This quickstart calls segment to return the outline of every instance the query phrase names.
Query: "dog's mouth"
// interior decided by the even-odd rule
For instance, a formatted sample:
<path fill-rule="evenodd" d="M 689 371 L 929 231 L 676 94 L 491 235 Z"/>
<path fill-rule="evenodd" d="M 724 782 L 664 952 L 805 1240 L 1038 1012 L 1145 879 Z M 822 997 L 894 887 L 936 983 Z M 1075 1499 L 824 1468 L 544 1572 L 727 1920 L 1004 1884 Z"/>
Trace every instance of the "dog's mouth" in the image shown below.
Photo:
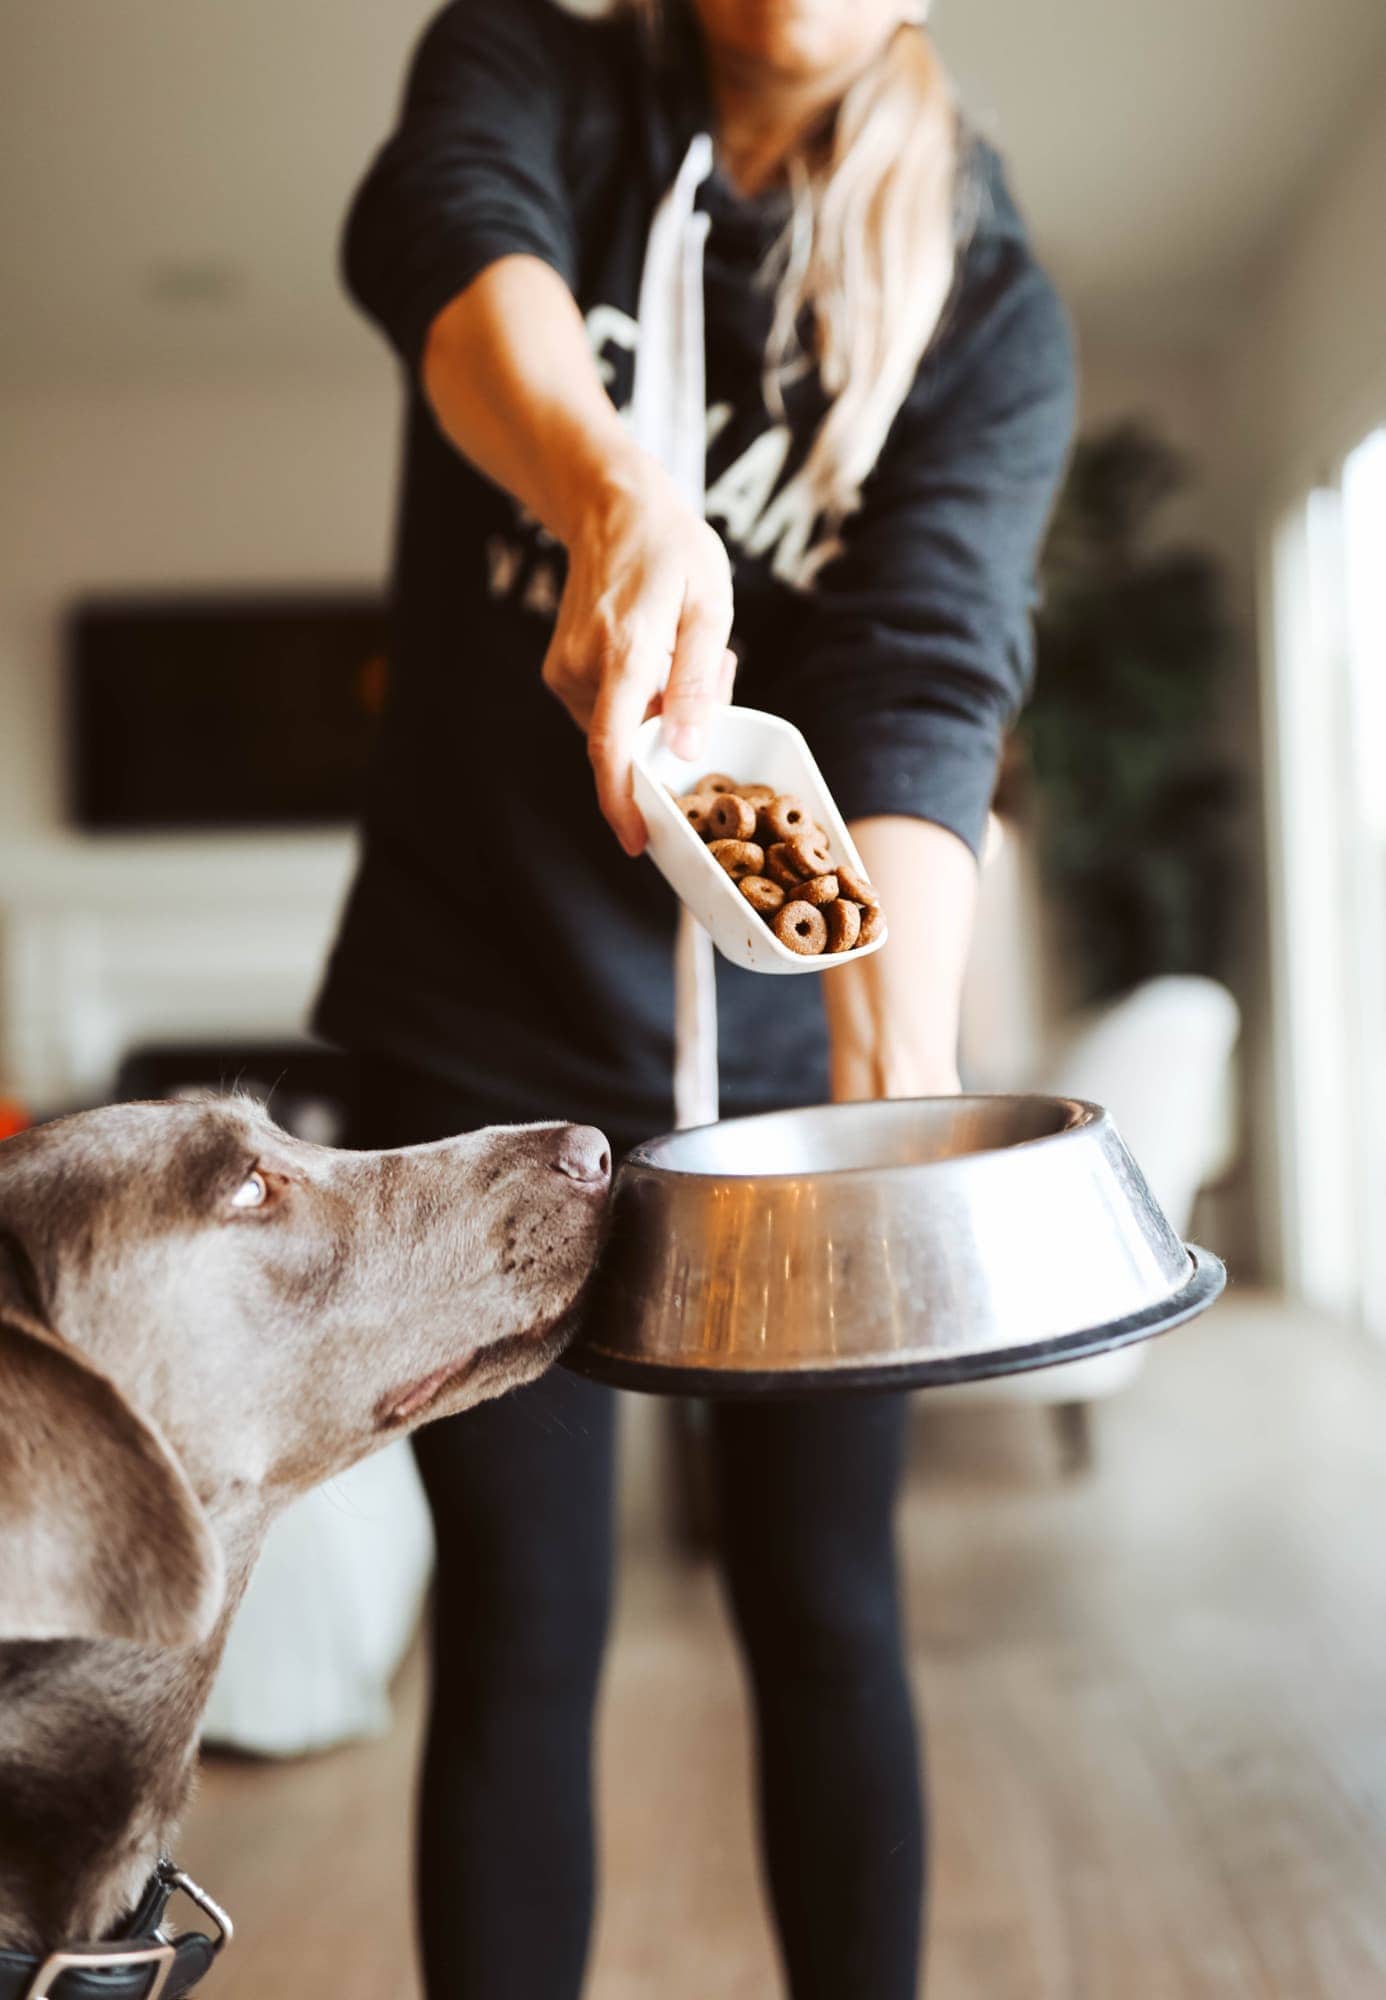
<path fill-rule="evenodd" d="M 580 1315 L 577 1303 L 562 1314 L 523 1332 L 506 1335 L 453 1364 L 443 1366 L 411 1384 L 389 1392 L 376 1407 L 376 1424 L 382 1429 L 411 1425 L 423 1420 L 432 1409 L 474 1382 L 480 1387 L 506 1373 L 517 1362 L 541 1360 L 546 1365 L 557 1358 L 575 1334 Z"/>

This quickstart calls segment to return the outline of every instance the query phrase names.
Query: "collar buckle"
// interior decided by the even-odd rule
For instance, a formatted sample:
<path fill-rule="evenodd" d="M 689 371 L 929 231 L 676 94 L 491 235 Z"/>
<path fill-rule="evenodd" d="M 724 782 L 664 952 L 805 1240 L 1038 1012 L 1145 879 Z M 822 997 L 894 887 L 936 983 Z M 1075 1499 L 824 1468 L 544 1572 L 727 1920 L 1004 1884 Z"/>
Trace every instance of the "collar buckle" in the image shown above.
<path fill-rule="evenodd" d="M 52 1953 L 40 1966 L 25 1996 L 25 2000 L 52 2000 L 53 1985 L 68 1971 L 115 1971 L 143 1966 L 152 1967 L 152 1977 L 143 2000 L 158 2000 L 166 1985 L 174 1966 L 175 1947 L 172 1942 L 160 1941 L 126 1946 L 74 1946 Z"/>
<path fill-rule="evenodd" d="M 193 1944 L 208 1955 L 198 1966 L 196 1978 L 233 1938 L 233 1927 L 229 1916 L 205 1890 L 165 1857 L 160 1859 L 133 1920 L 141 1934 L 100 1944 L 69 1944 L 49 1954 L 38 1966 L 22 2000 L 53 2000 L 53 1987 L 69 1973 L 109 1973 L 149 1968 L 149 1982 L 142 1990 L 142 2000 L 160 2000 L 178 1964 L 179 1944 Z M 168 1938 L 162 1928 L 164 1909 L 175 1892 L 181 1892 L 216 1929 L 215 1939 L 195 1931 Z"/>
<path fill-rule="evenodd" d="M 179 1892 L 206 1918 L 215 1926 L 218 1934 L 211 1944 L 217 1954 L 234 1939 L 234 1927 L 231 1918 L 225 1909 L 204 1889 L 185 1872 L 165 1857 L 160 1861 L 157 1872 L 162 1883 L 166 1885 L 170 1893 Z M 153 1994 L 148 2000 L 156 2000 Z"/>

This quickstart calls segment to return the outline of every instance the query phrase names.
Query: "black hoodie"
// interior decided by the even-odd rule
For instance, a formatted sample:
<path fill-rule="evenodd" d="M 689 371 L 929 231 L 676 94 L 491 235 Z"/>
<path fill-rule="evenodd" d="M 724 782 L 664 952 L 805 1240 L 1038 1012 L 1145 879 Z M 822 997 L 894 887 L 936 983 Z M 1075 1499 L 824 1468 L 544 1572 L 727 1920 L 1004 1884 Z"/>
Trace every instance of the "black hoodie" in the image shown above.
<path fill-rule="evenodd" d="M 454 0 L 424 34 L 395 131 L 371 166 L 347 222 L 344 265 L 351 290 L 403 357 L 408 390 L 407 436 L 393 593 L 391 692 L 366 815 L 362 861 L 315 1016 L 319 1032 L 359 1052 L 391 1055 L 513 1115 L 586 1117 L 631 1134 L 671 1122 L 673 895 L 648 861 L 626 858 L 597 810 L 582 737 L 539 680 L 563 575 L 562 552 L 444 440 L 418 390 L 420 356 L 432 318 L 493 260 L 516 251 L 543 258 L 573 289 L 613 401 L 630 398 L 639 286 L 650 220 L 694 132 L 708 123 L 696 45 L 684 40 L 656 71 L 632 14 L 584 22 L 545 0 Z M 715 171 L 698 198 L 710 216 L 704 279 L 708 431 L 706 511 L 733 558 L 738 701 L 785 715 L 803 730 L 846 817 L 905 813 L 943 824 L 976 850 L 985 821 L 1002 736 L 1028 688 L 1035 555 L 1071 434 L 1073 370 L 1065 315 L 1030 250 L 993 153 L 974 143 L 966 167 L 978 210 L 944 322 L 830 559 L 796 478 L 825 404 L 811 375 L 790 389 L 784 423 L 768 414 L 761 380 L 771 298 L 758 273 L 783 220 L 782 200 L 742 201 Z M 818 978 L 768 980 L 718 961 L 721 1085 L 725 1113 L 821 1100 L 826 1094 L 826 1046 Z"/>

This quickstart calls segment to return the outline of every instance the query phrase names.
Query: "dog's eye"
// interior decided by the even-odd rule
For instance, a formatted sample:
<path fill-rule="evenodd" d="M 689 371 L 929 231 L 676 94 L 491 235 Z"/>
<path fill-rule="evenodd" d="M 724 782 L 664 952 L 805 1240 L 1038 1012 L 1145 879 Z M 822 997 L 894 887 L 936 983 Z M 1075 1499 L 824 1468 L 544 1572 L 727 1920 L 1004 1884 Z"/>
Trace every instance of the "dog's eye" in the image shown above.
<path fill-rule="evenodd" d="M 248 1174 L 230 1199 L 233 1208 L 247 1210 L 263 1207 L 269 1199 L 269 1186 L 265 1177 L 257 1170 Z"/>

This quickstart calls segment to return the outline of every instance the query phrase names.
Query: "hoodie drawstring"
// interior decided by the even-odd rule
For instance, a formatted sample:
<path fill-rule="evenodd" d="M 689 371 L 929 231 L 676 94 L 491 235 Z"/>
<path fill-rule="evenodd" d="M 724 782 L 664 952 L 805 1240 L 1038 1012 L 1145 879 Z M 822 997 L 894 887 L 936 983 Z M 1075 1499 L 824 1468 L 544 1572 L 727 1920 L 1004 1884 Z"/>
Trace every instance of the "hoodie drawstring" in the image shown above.
<path fill-rule="evenodd" d="M 710 218 L 695 207 L 698 189 L 713 167 L 713 146 L 709 134 L 699 133 L 691 142 L 674 181 L 657 208 L 649 234 L 639 292 L 638 339 L 629 426 L 634 439 L 666 468 L 684 498 L 702 516 L 705 501 L 706 403 L 703 303 L 703 259 Z M 714 950 L 710 938 L 685 906 L 680 906 L 675 944 L 674 1109 L 677 1129 L 715 1122 L 719 1114 L 718 1032 Z"/>

